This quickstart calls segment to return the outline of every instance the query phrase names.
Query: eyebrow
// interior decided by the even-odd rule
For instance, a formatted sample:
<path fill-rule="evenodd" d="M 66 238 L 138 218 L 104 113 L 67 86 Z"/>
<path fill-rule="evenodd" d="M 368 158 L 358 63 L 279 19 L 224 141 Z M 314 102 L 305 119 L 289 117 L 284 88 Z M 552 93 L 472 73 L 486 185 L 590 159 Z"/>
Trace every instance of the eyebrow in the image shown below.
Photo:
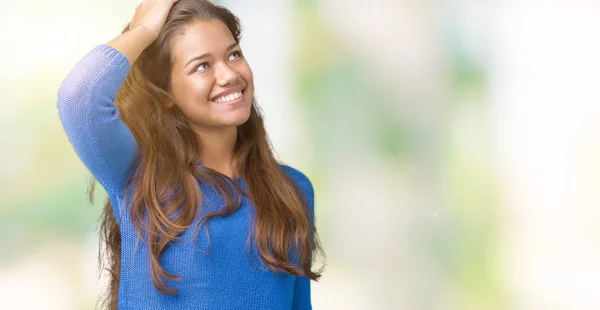
<path fill-rule="evenodd" d="M 210 53 L 206 53 L 199 56 L 194 57 L 187 61 L 187 62 L 184 67 L 186 67 L 191 63 L 200 59 L 207 57 L 211 55 Z M 229 51 L 238 46 L 240 45 L 237 42 L 232 44 L 225 50 L 228 51 Z"/>

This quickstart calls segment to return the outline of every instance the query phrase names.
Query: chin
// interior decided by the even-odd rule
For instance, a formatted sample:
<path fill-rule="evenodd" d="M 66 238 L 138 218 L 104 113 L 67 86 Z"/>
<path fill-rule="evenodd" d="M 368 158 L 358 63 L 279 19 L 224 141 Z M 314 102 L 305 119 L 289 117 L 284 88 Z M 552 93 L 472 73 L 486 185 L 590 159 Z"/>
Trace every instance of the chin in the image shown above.
<path fill-rule="evenodd" d="M 227 120 L 223 120 L 222 124 L 223 123 L 226 126 L 238 126 L 242 125 L 248 121 L 250 117 L 250 114 L 248 110 L 248 113 L 240 114 L 233 116 L 233 115 L 229 118 Z"/>

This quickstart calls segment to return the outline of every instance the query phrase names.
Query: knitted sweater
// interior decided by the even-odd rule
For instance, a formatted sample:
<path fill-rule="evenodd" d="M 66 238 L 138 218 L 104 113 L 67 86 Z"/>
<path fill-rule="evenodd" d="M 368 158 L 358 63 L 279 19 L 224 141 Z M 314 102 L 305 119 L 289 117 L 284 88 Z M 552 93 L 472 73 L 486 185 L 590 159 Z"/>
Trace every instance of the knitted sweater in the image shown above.
<path fill-rule="evenodd" d="M 174 242 L 161 254 L 160 262 L 167 272 L 182 276 L 178 281 L 167 280 L 167 284 L 180 290 L 176 295 L 163 295 L 155 287 L 151 278 L 149 248 L 147 244 L 139 240 L 131 222 L 128 204 L 122 199 L 125 186 L 135 170 L 135 159 L 139 154 L 139 148 L 130 130 L 119 117 L 119 111 L 114 104 L 117 93 L 130 70 L 130 63 L 123 54 L 105 43 L 96 47 L 78 62 L 63 82 L 58 92 L 57 106 L 62 124 L 69 140 L 78 156 L 107 192 L 112 203 L 114 213 L 119 222 L 122 241 L 122 261 L 118 301 L 119 309 L 151 310 L 156 309 L 185 309 L 236 310 L 245 309 L 302 310 L 311 309 L 310 283 L 307 277 L 273 272 L 262 263 L 255 248 L 246 249 L 246 243 L 252 218 L 252 204 L 243 195 L 241 208 L 231 216 L 212 218 L 209 222 L 209 236 L 203 224 L 197 231 L 195 240 L 194 235 L 198 218 L 181 236 L 181 242 Z M 282 169 L 301 187 L 314 213 L 314 194 L 311 182 L 302 172 L 281 164 Z M 223 201 L 216 191 L 198 182 L 204 196 L 202 213 L 210 212 Z M 246 189 L 243 179 L 239 179 L 242 188 Z M 210 252 L 208 246 L 210 236 Z"/>

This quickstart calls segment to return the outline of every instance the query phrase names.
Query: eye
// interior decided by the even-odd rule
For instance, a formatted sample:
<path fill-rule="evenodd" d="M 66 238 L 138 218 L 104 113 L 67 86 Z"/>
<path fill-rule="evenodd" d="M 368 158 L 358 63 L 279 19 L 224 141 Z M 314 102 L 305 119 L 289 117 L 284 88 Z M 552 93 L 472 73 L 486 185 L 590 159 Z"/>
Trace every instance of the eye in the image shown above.
<path fill-rule="evenodd" d="M 242 57 L 242 55 L 241 51 L 235 51 L 230 54 L 229 59 L 230 61 Z"/>
<path fill-rule="evenodd" d="M 197 72 L 198 71 L 204 71 L 208 69 L 208 67 L 209 67 L 207 62 L 205 62 L 200 64 L 196 67 L 195 71 Z"/>

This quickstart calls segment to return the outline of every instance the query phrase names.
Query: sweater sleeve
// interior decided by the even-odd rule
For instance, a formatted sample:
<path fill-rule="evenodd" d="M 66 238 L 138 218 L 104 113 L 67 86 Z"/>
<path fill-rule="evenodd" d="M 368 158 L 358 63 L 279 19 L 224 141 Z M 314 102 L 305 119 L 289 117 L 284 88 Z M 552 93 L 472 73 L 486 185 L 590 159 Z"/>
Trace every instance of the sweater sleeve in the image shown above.
<path fill-rule="evenodd" d="M 310 283 L 310 279 L 304 276 L 297 276 L 295 280 L 294 292 L 294 296 L 292 310 L 312 310 L 311 297 Z"/>
<path fill-rule="evenodd" d="M 305 276 L 295 276 L 294 294 L 292 310 L 312 310 L 311 295 L 311 286 L 310 279 Z M 293 178 L 302 190 L 307 200 L 310 207 L 311 212 L 310 216 L 314 222 L 314 189 L 312 184 L 308 177 L 298 170 L 288 167 L 286 167 Z"/>
<path fill-rule="evenodd" d="M 60 119 L 66 134 L 75 151 L 81 160 L 93 175 L 107 191 L 121 190 L 134 172 L 134 161 L 139 151 L 138 146 L 130 130 L 119 117 L 119 111 L 114 103 L 118 91 L 125 80 L 130 70 L 130 64 L 127 58 L 117 50 L 105 44 L 96 47 L 80 60 L 67 76 L 59 88 L 57 106 Z"/>

